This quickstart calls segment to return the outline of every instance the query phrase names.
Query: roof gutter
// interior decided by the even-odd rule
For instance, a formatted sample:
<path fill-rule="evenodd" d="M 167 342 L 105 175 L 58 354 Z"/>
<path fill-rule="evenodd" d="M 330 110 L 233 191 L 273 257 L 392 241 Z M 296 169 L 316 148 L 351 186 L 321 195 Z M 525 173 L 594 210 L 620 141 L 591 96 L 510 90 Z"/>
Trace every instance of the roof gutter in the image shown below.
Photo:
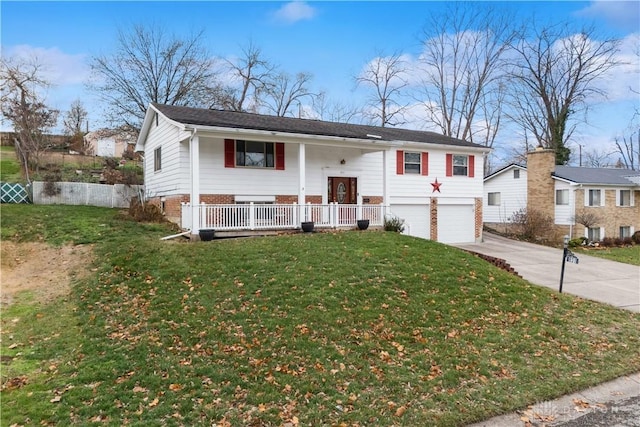
<path fill-rule="evenodd" d="M 323 135 L 314 135 L 295 133 L 288 133 L 275 131 L 240 128 L 234 128 L 185 124 L 184 130 L 197 130 L 203 133 L 209 133 L 224 137 L 235 138 L 239 136 L 259 137 L 263 140 L 278 142 L 305 142 L 310 144 L 327 145 L 327 143 L 335 143 L 340 146 L 344 146 L 344 143 L 351 143 L 358 145 L 375 146 L 381 148 L 388 148 L 402 146 L 402 144 L 396 141 L 381 140 L 377 138 L 356 138 L 342 137 Z"/>

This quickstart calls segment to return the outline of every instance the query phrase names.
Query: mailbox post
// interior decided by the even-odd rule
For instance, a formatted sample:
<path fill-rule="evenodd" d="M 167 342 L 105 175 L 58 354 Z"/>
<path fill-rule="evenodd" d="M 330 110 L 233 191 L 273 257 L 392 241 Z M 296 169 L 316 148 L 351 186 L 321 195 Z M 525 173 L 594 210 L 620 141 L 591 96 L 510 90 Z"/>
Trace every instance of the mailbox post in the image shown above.
<path fill-rule="evenodd" d="M 572 252 L 568 249 L 569 237 L 568 235 L 564 235 L 564 244 L 562 264 L 561 270 L 561 274 L 559 288 L 559 293 L 562 293 L 563 282 L 565 269 L 565 265 L 567 261 L 573 263 L 578 264 L 579 260 L 577 256 Z"/>

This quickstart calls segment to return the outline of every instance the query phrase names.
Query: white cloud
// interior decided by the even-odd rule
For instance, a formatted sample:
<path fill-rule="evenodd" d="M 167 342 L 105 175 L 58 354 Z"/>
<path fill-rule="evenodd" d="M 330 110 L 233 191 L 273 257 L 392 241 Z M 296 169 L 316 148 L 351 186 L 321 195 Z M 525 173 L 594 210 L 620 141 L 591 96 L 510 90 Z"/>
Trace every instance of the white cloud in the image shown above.
<path fill-rule="evenodd" d="M 304 20 L 309 20 L 315 17 L 317 13 L 316 9 L 312 7 L 304 1 L 292 1 L 284 5 L 274 13 L 274 16 L 277 21 L 289 24 Z"/>
<path fill-rule="evenodd" d="M 640 26 L 640 1 L 624 1 L 594 0 L 590 5 L 576 13 L 579 16 L 583 16 L 589 18 L 601 18 L 608 22 L 611 26 L 631 31 L 636 31 Z"/>
<path fill-rule="evenodd" d="M 82 84 L 86 81 L 90 73 L 90 69 L 87 63 L 86 55 L 80 54 L 68 54 L 55 47 L 51 48 L 34 47 L 27 45 L 17 45 L 6 48 L 3 48 L 3 56 L 12 57 L 18 60 L 30 61 L 35 60 L 42 65 L 43 77 L 55 86 L 60 86 Z"/>

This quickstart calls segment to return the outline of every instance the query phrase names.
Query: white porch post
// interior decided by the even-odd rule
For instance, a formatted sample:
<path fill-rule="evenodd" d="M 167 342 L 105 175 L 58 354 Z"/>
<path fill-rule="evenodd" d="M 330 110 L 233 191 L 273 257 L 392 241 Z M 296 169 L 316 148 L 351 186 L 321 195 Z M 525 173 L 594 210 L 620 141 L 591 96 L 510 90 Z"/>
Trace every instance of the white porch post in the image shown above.
<path fill-rule="evenodd" d="M 388 159 L 390 151 L 389 150 L 385 150 L 382 152 L 383 156 L 383 203 L 388 209 L 389 203 L 389 190 L 390 178 L 388 174 Z"/>
<path fill-rule="evenodd" d="M 306 191 L 305 187 L 306 175 L 306 147 L 304 143 L 299 143 L 299 156 L 298 160 L 299 168 L 298 198 L 298 205 L 302 207 L 306 206 Z M 304 215 L 300 215 L 300 221 L 306 221 L 306 211 Z"/>
<path fill-rule="evenodd" d="M 199 169 L 199 137 L 195 130 L 189 142 L 190 162 L 190 170 L 191 174 L 190 178 L 191 190 L 190 196 L 191 210 L 191 235 L 198 235 L 200 228 L 200 217 L 199 213 L 200 209 L 199 204 L 200 206 Z"/>

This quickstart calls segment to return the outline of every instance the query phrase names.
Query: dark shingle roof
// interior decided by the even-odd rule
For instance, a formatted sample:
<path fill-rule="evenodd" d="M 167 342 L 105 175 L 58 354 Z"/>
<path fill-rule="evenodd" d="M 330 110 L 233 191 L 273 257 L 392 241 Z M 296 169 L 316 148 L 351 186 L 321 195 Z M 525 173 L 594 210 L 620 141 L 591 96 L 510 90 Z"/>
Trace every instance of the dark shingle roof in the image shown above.
<path fill-rule="evenodd" d="M 441 144 L 464 147 L 485 148 L 483 146 L 458 139 L 449 137 L 433 132 L 403 129 L 331 122 L 308 119 L 264 115 L 242 112 L 215 110 L 165 105 L 153 103 L 153 106 L 170 119 L 184 124 L 258 130 L 303 134 L 374 140 L 415 142 Z M 371 135 L 379 136 L 380 138 L 372 137 Z"/>
<path fill-rule="evenodd" d="M 553 176 L 577 183 L 584 184 L 621 185 L 626 186 L 632 186 L 637 185 L 626 177 L 635 176 L 640 176 L 640 172 L 626 169 L 606 168 L 592 168 L 580 167 L 556 166 Z"/>

